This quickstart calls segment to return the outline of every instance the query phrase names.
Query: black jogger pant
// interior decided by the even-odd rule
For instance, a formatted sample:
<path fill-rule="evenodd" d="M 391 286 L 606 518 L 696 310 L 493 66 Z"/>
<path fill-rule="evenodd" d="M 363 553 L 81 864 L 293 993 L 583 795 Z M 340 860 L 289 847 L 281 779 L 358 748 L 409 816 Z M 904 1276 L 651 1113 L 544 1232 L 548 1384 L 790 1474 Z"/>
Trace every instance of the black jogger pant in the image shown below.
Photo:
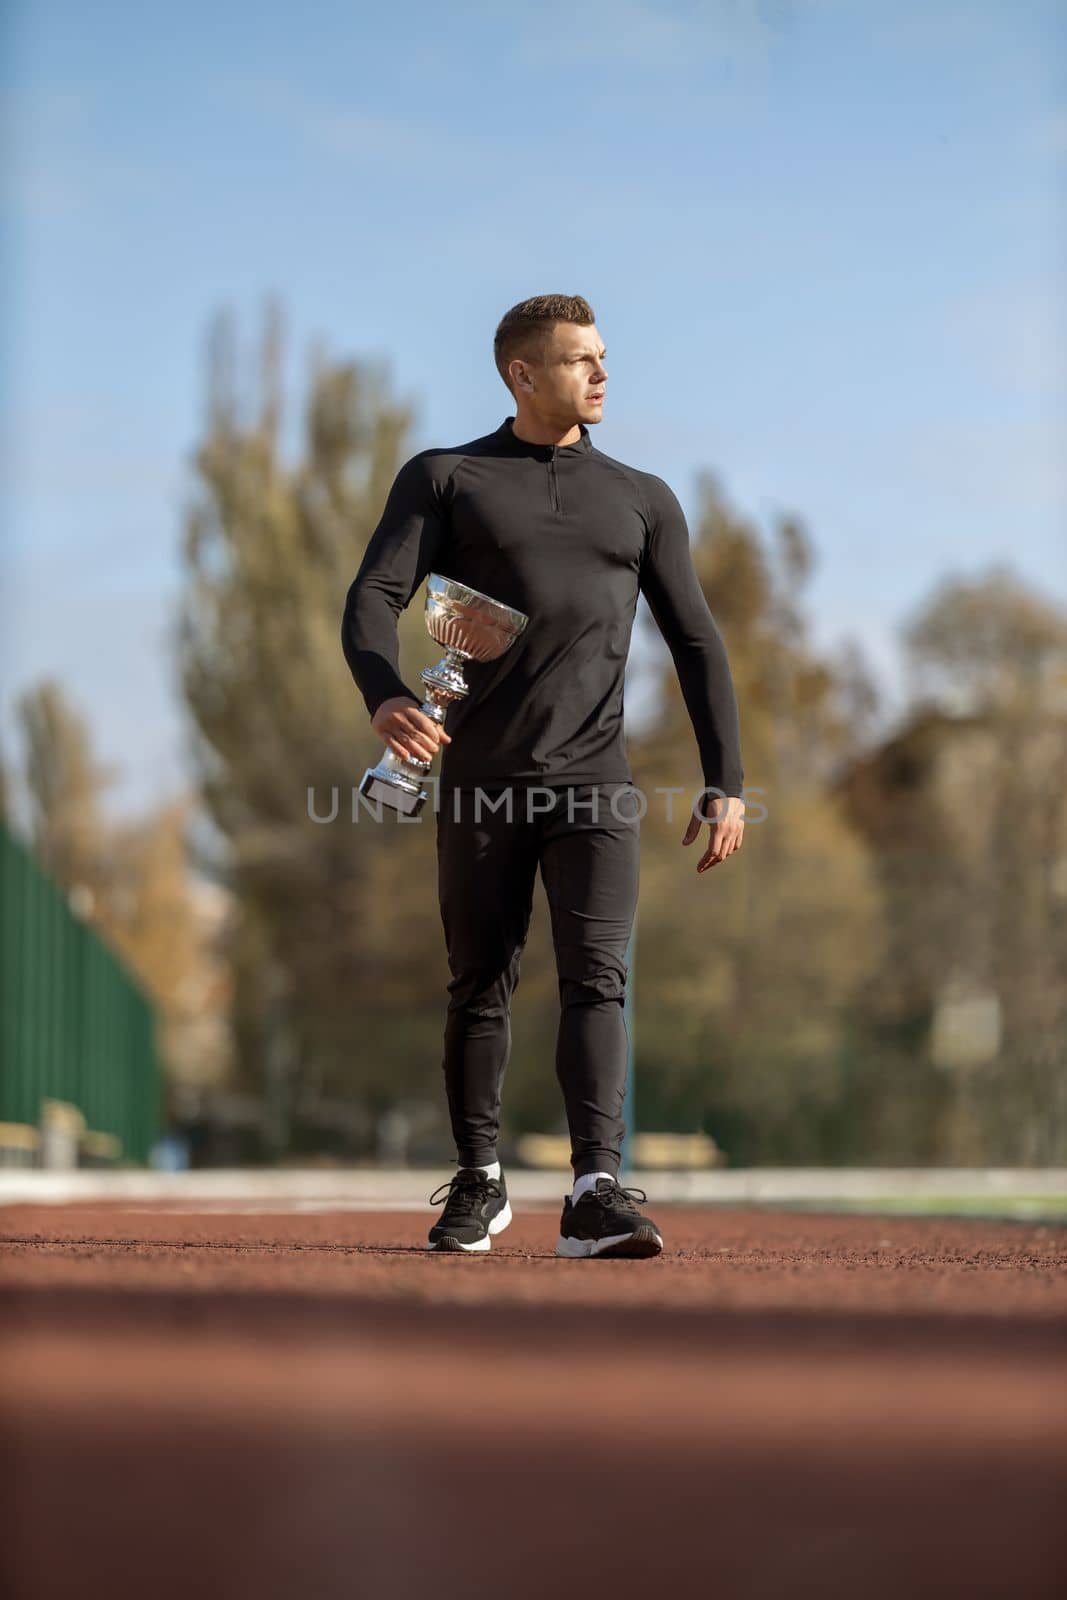
<path fill-rule="evenodd" d="M 451 1123 L 460 1165 L 484 1165 L 496 1159 L 502 1084 L 511 1048 L 510 1005 L 528 932 L 538 866 L 548 898 L 561 1009 L 554 1067 L 564 1095 L 575 1176 L 598 1170 L 618 1173 L 624 1128 L 623 1109 L 628 1046 L 623 1010 L 628 973 L 626 955 L 637 902 L 639 867 L 640 796 L 631 782 L 465 790 L 441 794 L 437 815 L 439 898 L 451 972 L 443 1064 Z"/>

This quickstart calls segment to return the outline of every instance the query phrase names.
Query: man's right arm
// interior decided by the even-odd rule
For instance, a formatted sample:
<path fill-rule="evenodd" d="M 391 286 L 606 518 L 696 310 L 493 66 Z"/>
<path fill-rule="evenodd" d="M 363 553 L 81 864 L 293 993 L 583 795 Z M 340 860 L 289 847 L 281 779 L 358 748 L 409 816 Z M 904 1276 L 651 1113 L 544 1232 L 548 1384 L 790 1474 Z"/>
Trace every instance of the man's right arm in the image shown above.
<path fill-rule="evenodd" d="M 434 453 L 427 450 L 411 458 L 397 473 L 383 512 L 346 597 L 341 629 L 344 655 L 372 719 L 384 701 L 405 695 L 420 705 L 423 697 L 412 692 L 399 675 L 398 618 L 442 553 L 446 532 L 441 490 L 433 471 Z"/>

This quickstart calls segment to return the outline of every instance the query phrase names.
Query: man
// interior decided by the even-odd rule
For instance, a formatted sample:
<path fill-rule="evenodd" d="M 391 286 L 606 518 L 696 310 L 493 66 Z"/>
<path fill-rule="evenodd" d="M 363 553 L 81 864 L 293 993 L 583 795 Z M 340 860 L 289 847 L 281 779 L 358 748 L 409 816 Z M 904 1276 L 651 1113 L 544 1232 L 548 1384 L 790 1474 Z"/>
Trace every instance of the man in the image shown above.
<path fill-rule="evenodd" d="M 628 1043 L 623 1017 L 628 945 L 636 907 L 641 796 L 633 784 L 623 740 L 623 681 L 638 593 L 642 591 L 671 651 L 698 744 L 706 789 L 681 841 L 689 846 L 707 820 L 711 838 L 696 870 L 705 871 L 741 847 L 743 777 L 735 696 L 723 642 L 695 575 L 684 514 L 666 482 L 599 452 L 588 429 L 602 420 L 607 372 L 592 308 L 581 296 L 546 295 L 522 302 L 503 316 L 493 353 L 516 408 L 495 431 L 454 448 L 422 450 L 401 468 L 347 597 L 342 626 L 344 653 L 377 732 L 394 752 L 427 763 L 443 744 L 437 811 L 438 889 L 451 975 L 442 1064 L 458 1163 L 430 1249 L 483 1252 L 512 1218 L 497 1150 L 501 1087 L 510 1052 L 510 1013 L 539 868 L 549 903 L 561 1007 L 555 1064 L 570 1129 L 574 1186 L 564 1203 L 556 1254 L 567 1256 L 650 1256 L 662 1251 L 662 1232 L 634 1203 L 648 1197 L 618 1184 Z M 526 613 L 529 625 L 499 659 L 465 665 L 470 697 L 450 705 L 441 730 L 398 674 L 397 619 L 432 570 Z"/>

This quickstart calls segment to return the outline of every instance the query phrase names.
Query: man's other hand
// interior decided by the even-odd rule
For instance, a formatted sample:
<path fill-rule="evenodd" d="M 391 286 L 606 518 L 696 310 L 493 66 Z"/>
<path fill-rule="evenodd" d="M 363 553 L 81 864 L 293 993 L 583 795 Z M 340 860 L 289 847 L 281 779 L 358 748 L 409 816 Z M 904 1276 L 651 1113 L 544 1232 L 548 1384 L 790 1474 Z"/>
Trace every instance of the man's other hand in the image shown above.
<path fill-rule="evenodd" d="M 744 829 L 744 802 L 738 797 L 722 797 L 706 795 L 702 803 L 709 814 L 707 819 L 710 830 L 708 847 L 698 863 L 696 871 L 701 872 L 723 860 L 741 847 Z M 702 818 L 692 813 L 682 842 L 686 847 L 699 836 Z"/>
<path fill-rule="evenodd" d="M 451 736 L 444 731 L 443 727 L 422 711 L 418 702 L 406 695 L 388 699 L 380 704 L 372 719 L 372 726 L 394 753 L 403 758 L 425 762 L 432 761 L 440 743 L 451 743 Z"/>

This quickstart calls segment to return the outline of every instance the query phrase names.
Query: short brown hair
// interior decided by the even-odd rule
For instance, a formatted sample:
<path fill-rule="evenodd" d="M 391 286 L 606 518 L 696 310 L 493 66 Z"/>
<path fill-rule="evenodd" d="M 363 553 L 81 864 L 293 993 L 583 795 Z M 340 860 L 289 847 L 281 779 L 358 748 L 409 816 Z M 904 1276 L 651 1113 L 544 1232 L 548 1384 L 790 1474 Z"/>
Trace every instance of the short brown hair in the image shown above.
<path fill-rule="evenodd" d="M 555 325 L 561 321 L 587 326 L 595 322 L 594 312 L 587 300 L 580 296 L 551 294 L 532 297 L 512 307 L 499 322 L 494 339 L 494 356 L 498 370 L 509 391 L 514 392 L 506 372 L 512 359 L 521 359 L 533 362 L 543 359 Z"/>

